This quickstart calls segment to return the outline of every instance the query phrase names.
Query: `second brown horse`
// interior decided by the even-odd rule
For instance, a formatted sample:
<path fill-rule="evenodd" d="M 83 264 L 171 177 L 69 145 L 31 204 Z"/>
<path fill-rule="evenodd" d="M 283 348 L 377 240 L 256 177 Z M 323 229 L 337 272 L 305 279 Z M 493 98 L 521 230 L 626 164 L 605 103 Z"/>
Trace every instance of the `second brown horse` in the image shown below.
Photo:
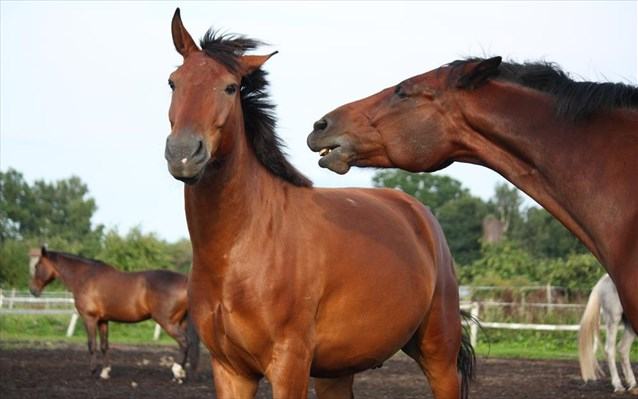
<path fill-rule="evenodd" d="M 424 205 L 399 191 L 363 189 L 316 189 L 286 161 L 275 134 L 271 103 L 267 102 L 265 73 L 259 68 L 270 56 L 243 55 L 259 43 L 248 38 L 217 36 L 210 31 L 203 39 L 201 51 L 182 25 L 178 9 L 172 21 L 173 44 L 185 60 L 168 80 L 173 92 L 169 114 L 172 130 L 166 144 L 166 157 L 171 175 L 190 184 L 185 186 L 186 215 L 193 248 L 193 269 L 189 282 L 190 310 L 201 337 L 210 350 L 218 399 L 252 398 L 263 375 L 271 382 L 274 399 L 306 399 L 310 375 L 316 377 L 315 389 L 319 398 L 352 398 L 353 373 L 378 366 L 400 349 L 415 359 L 429 380 L 436 399 L 465 397 L 473 358 L 470 345 L 462 338 L 458 291 L 452 259 L 440 226 Z"/>

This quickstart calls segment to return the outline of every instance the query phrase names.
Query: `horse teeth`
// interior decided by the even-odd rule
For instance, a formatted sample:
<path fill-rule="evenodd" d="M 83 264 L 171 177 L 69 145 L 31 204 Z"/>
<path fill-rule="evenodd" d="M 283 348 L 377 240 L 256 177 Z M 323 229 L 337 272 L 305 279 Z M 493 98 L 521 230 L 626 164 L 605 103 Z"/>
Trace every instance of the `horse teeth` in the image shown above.
<path fill-rule="evenodd" d="M 331 149 L 327 148 L 324 148 L 320 150 L 319 154 L 320 156 L 324 156 L 331 152 Z"/>

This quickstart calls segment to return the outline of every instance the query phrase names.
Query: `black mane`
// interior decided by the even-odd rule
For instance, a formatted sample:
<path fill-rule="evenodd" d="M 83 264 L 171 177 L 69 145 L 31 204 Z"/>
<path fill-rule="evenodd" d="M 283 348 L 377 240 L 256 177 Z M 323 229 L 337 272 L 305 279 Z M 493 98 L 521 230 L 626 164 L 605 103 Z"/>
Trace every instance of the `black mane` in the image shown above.
<path fill-rule="evenodd" d="M 46 257 L 57 262 L 59 257 L 70 259 L 75 261 L 79 261 L 84 263 L 88 263 L 99 266 L 108 266 L 107 264 L 99 260 L 87 258 L 82 257 L 78 255 L 58 251 L 46 250 Z"/>
<path fill-rule="evenodd" d="M 257 158 L 272 173 L 297 186 L 308 187 L 312 186 L 312 182 L 288 162 L 283 151 L 283 144 L 275 132 L 276 120 L 274 113 L 274 106 L 269 100 L 267 90 L 268 84 L 266 71 L 259 69 L 242 78 L 240 91 L 244 118 L 245 130 Z M 232 72 L 237 72 L 239 67 L 239 57 L 245 53 L 258 47 L 263 42 L 241 36 L 218 34 L 210 28 L 200 42 L 202 50 L 209 56 L 222 64 Z"/>
<path fill-rule="evenodd" d="M 524 63 L 504 62 L 498 67 L 498 72 L 492 79 L 507 81 L 551 94 L 556 98 L 556 109 L 557 115 L 576 121 L 586 119 L 597 111 L 621 108 L 638 108 L 638 88 L 627 84 L 606 82 L 600 83 L 584 81 L 575 81 L 555 63 L 547 62 L 530 62 Z M 482 61 L 482 58 L 470 58 L 463 60 L 455 61 L 449 65 L 455 67 L 460 67 L 468 63 Z"/>

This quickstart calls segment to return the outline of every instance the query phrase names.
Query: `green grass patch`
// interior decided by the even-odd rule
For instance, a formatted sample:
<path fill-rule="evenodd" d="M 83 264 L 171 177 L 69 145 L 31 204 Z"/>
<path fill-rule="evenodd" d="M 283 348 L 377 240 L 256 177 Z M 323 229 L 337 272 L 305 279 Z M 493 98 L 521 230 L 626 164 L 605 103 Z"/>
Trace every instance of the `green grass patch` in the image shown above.
<path fill-rule="evenodd" d="M 80 342 L 85 343 L 87 339 L 85 329 L 81 319 L 79 319 L 73 337 L 66 337 L 66 332 L 71 316 L 67 315 L 1 315 L 0 320 L 0 341 L 47 341 Z M 152 340 L 155 322 L 151 320 L 138 323 L 123 323 L 109 322 L 109 343 L 135 344 L 137 345 L 144 344 L 154 345 L 159 344 L 177 344 L 163 330 L 158 341 Z"/>
<path fill-rule="evenodd" d="M 578 332 L 564 331 L 536 331 L 514 330 L 485 329 L 479 331 L 476 352 L 479 356 L 537 359 L 578 359 Z M 638 358 L 638 345 L 632 346 L 631 358 Z M 605 354 L 599 349 L 598 357 L 603 360 Z M 602 342 L 599 348 L 604 343 L 605 336 L 603 332 L 600 338 Z M 619 332 L 618 339 L 623 335 Z"/>

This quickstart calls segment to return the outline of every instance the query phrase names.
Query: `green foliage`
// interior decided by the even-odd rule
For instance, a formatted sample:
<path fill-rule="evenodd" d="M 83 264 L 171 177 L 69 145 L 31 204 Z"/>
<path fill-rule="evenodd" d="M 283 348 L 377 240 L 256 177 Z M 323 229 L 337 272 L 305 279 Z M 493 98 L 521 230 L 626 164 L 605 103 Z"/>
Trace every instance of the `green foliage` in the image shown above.
<path fill-rule="evenodd" d="M 482 234 L 482 220 L 488 213 L 488 206 L 480 199 L 468 195 L 448 201 L 438 208 L 435 214 L 444 231 L 451 251 L 457 264 L 465 265 L 477 260 L 481 255 L 480 251 L 481 247 L 480 241 Z"/>
<path fill-rule="evenodd" d="M 125 236 L 120 236 L 116 230 L 111 230 L 105 234 L 103 245 L 98 256 L 98 259 L 118 267 L 120 270 L 129 271 L 135 271 L 148 269 L 169 268 L 174 268 L 174 267 L 167 243 L 159 238 L 153 233 L 143 234 L 140 227 L 135 227 Z"/>
<path fill-rule="evenodd" d="M 505 183 L 496 184 L 494 196 L 489 202 L 489 205 L 496 217 L 503 223 L 505 232 L 520 225 L 522 221 L 520 210 L 523 200 L 519 190 Z"/>
<path fill-rule="evenodd" d="M 549 213 L 541 208 L 532 207 L 527 210 L 524 216 L 525 222 L 517 225 L 510 232 L 509 237 L 520 242 L 526 250 L 540 257 L 555 258 L 564 258 L 572 254 L 584 254 L 589 252 L 580 241 Z"/>
<path fill-rule="evenodd" d="M 451 177 L 424 173 L 411 173 L 400 170 L 383 170 L 376 173 L 373 177 L 373 183 L 375 187 L 382 187 L 398 189 L 406 193 L 411 195 L 430 208 L 435 215 L 439 207 L 449 201 L 469 196 L 469 191 L 462 187 L 461 183 Z"/>
<path fill-rule="evenodd" d="M 575 254 L 571 255 L 564 261 L 555 263 L 562 263 L 552 267 L 549 276 L 551 284 L 559 286 L 565 287 L 571 290 L 590 290 L 599 279 L 604 274 L 604 270 L 602 266 L 593 255 L 587 253 L 583 254 Z"/>

